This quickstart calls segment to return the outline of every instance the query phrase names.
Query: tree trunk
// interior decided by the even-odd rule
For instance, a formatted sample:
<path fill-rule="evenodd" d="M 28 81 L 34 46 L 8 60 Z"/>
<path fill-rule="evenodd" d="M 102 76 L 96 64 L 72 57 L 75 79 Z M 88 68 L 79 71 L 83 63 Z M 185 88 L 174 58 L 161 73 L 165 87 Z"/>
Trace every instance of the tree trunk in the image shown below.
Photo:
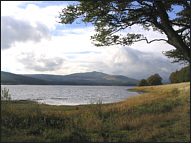
<path fill-rule="evenodd" d="M 167 14 L 163 4 L 161 1 L 155 1 L 154 4 L 156 5 L 157 9 L 158 13 L 159 11 L 159 16 L 161 20 L 161 25 L 163 26 L 165 34 L 167 35 L 168 39 L 168 43 L 172 45 L 176 48 L 181 51 L 188 62 L 190 63 L 190 49 L 183 41 L 181 37 L 181 35 L 180 37 L 172 27 L 172 25 L 171 25 Z"/>

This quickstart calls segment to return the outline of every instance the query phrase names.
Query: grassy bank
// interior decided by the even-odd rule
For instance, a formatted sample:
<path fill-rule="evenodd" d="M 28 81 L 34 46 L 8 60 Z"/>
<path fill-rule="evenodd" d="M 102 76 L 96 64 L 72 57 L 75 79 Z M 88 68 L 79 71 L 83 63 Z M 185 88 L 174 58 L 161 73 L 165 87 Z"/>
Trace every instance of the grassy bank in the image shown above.
<path fill-rule="evenodd" d="M 95 105 L 67 106 L 51 106 L 28 101 L 13 102 L 1 102 L 1 141 L 4 142 L 12 141 L 25 142 L 97 142 L 136 142 L 134 141 L 143 142 L 190 142 L 190 83 L 186 83 L 174 84 L 170 84 L 158 86 L 137 87 L 132 90 L 137 91 L 146 91 L 148 92 L 141 93 L 140 96 L 136 96 L 129 98 L 123 102 L 112 104 L 103 104 L 99 103 Z"/>

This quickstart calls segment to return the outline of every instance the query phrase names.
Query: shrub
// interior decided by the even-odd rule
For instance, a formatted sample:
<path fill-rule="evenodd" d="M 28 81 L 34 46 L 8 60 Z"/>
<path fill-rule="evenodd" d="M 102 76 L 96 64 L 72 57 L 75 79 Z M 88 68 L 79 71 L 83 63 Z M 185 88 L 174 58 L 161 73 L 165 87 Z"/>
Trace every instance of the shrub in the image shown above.
<path fill-rule="evenodd" d="M 78 110 L 79 110 L 79 107 L 77 105 L 75 109 Z"/>
<path fill-rule="evenodd" d="M 4 89 L 1 90 L 1 100 L 6 100 L 10 101 L 11 99 L 11 95 L 9 93 L 9 89 L 4 88 Z"/>

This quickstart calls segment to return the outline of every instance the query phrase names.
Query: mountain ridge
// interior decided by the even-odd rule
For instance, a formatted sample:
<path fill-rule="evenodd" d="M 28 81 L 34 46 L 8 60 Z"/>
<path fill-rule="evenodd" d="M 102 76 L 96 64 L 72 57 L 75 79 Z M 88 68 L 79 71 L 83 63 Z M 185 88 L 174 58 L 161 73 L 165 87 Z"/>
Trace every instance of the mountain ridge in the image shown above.
<path fill-rule="evenodd" d="M 94 71 L 93 72 L 77 73 L 66 75 L 60 75 L 40 74 L 15 74 L 7 72 L 1 71 L 1 84 L 32 84 L 37 85 L 35 84 L 52 85 L 137 85 L 139 81 L 135 79 L 120 75 L 111 75 L 100 72 Z M 24 81 L 19 79 L 25 79 Z M 17 82 L 15 81 L 16 79 L 17 81 Z M 13 76 L 14 74 L 14 78 Z"/>

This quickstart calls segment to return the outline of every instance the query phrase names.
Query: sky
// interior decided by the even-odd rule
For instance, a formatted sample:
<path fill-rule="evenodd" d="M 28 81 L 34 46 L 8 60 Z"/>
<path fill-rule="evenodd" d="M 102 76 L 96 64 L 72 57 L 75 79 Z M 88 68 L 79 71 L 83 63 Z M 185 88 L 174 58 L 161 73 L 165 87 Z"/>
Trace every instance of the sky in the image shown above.
<path fill-rule="evenodd" d="M 68 5 L 78 2 L 72 1 L 1 1 L 1 71 L 11 72 L 17 74 L 43 74 L 66 75 L 75 73 L 90 72 L 94 71 L 101 72 L 112 75 L 122 75 L 140 80 L 141 79 L 146 79 L 153 74 L 158 73 L 164 81 L 168 80 L 171 73 L 182 68 L 185 65 L 175 64 L 171 63 L 173 59 L 169 59 L 161 53 L 163 51 L 167 51 L 175 48 L 163 41 L 149 43 L 148 45 L 145 41 L 137 42 L 130 46 L 124 46 L 118 45 L 98 47 L 94 46 L 90 37 L 95 34 L 94 26 L 90 24 L 86 25 L 84 23 L 78 24 L 63 24 L 57 23 L 61 20 L 58 17 L 60 11 Z M 155 31 L 144 31 L 141 26 L 136 25 L 122 32 L 138 33 L 143 34 L 149 41 L 158 38 L 166 39 L 166 36 Z"/>

